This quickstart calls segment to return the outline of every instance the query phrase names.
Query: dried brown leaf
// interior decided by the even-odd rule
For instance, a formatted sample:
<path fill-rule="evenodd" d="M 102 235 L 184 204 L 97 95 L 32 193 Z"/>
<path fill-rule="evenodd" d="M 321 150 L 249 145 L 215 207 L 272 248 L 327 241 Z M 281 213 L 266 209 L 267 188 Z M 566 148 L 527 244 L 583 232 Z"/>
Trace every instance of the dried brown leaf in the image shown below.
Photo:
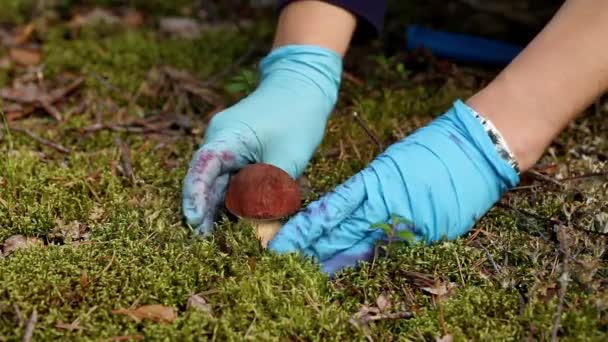
<path fill-rule="evenodd" d="M 65 241 L 85 241 L 89 240 L 88 226 L 78 221 L 73 221 L 69 223 L 65 224 L 61 219 L 55 220 L 56 227 L 51 232 L 50 236 L 55 238 L 59 238 Z"/>
<path fill-rule="evenodd" d="M 4 88 L 0 90 L 0 95 L 3 99 L 15 102 L 22 103 L 33 103 L 37 101 L 43 94 L 36 83 L 27 83 L 25 84 L 18 84 L 11 88 Z"/>
<path fill-rule="evenodd" d="M 207 313 L 212 314 L 212 308 L 203 297 L 197 294 L 196 294 L 189 297 L 187 303 L 187 309 L 192 309 L 198 311 Z"/>
<path fill-rule="evenodd" d="M 157 322 L 172 323 L 176 318 L 176 314 L 173 308 L 157 304 L 151 305 L 145 305 L 140 307 L 136 309 L 122 309 L 112 310 L 112 314 L 120 314 L 128 316 L 137 322 L 144 320 L 151 320 Z"/>
<path fill-rule="evenodd" d="M 436 342 L 453 342 L 454 339 L 452 335 L 448 334 L 445 335 L 441 337 L 437 338 L 436 337 Z"/>
<path fill-rule="evenodd" d="M 376 304 L 381 313 L 391 308 L 392 304 L 387 294 L 385 293 L 381 293 L 376 300 Z"/>
<path fill-rule="evenodd" d="M 85 329 L 79 325 L 78 322 L 67 323 L 59 322 L 55 324 L 55 327 L 58 329 L 69 330 L 69 331 L 80 330 Z"/>
<path fill-rule="evenodd" d="M 40 64 L 42 58 L 41 53 L 39 49 L 18 47 L 13 47 L 9 49 L 9 55 L 12 60 L 21 65 L 26 66 L 32 66 Z"/>
<path fill-rule="evenodd" d="M 39 239 L 34 237 L 26 237 L 22 235 L 13 235 L 5 240 L 2 246 L 0 256 L 7 257 L 16 250 L 29 248 L 37 246 L 43 246 L 43 242 Z"/>
<path fill-rule="evenodd" d="M 103 207 L 96 205 L 92 208 L 92 209 L 89 215 L 88 219 L 93 222 L 99 222 L 105 215 L 105 211 Z"/>
<path fill-rule="evenodd" d="M 122 21 L 118 16 L 107 10 L 99 8 L 95 8 L 88 12 L 84 13 L 76 14 L 69 23 L 68 26 L 74 28 L 78 28 L 89 25 L 101 23 L 112 25 L 118 24 Z"/>
<path fill-rule="evenodd" d="M 144 23 L 144 16 L 142 12 L 135 10 L 129 10 L 123 17 L 122 19 L 125 24 L 130 27 L 135 28 L 139 27 L 140 26 Z"/>
<path fill-rule="evenodd" d="M 166 17 L 160 19 L 159 24 L 160 30 L 171 35 L 176 36 L 181 38 L 192 39 L 199 37 L 201 33 L 201 26 L 199 22 L 192 18 L 184 17 Z"/>
<path fill-rule="evenodd" d="M 436 296 L 440 298 L 444 297 L 450 294 L 452 290 L 457 285 L 454 283 L 450 283 L 438 282 L 434 285 L 429 287 L 421 287 L 420 289 L 423 291 Z"/>
<path fill-rule="evenodd" d="M 22 27 L 18 28 L 17 33 L 13 39 L 13 43 L 16 45 L 21 45 L 27 42 L 30 38 L 35 30 L 35 26 L 31 23 L 28 24 Z"/>

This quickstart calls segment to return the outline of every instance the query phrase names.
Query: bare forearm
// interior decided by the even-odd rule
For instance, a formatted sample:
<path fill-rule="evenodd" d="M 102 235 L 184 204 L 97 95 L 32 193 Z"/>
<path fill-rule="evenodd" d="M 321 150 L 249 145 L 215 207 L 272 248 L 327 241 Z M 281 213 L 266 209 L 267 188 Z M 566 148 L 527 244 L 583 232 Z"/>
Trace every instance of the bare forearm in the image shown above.
<path fill-rule="evenodd" d="M 296 44 L 315 45 L 332 50 L 342 56 L 346 53 L 356 25 L 356 17 L 348 11 L 339 7 L 321 1 L 309 0 L 303 0 L 301 1 L 296 1 L 288 5 L 282 10 L 278 23 L 273 46 L 277 47 L 285 45 Z"/>
<path fill-rule="evenodd" d="M 517 58 L 492 82 L 485 88 L 468 100 L 468 104 L 493 121 L 504 136 L 519 162 L 522 170 L 531 168 L 558 133 L 608 88 L 608 45 L 604 43 L 608 33 L 608 2 L 600 0 L 568 0 L 553 19 Z"/>

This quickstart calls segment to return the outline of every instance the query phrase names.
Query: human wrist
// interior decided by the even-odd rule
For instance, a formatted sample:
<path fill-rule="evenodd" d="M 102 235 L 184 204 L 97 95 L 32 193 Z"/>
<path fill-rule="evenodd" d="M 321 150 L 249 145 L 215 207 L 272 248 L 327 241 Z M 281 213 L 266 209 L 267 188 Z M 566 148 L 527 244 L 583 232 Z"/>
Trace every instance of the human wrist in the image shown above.
<path fill-rule="evenodd" d="M 332 50 L 342 57 L 346 53 L 357 24 L 357 19 L 355 15 L 342 7 L 324 1 L 316 0 L 302 0 L 289 3 L 281 12 L 278 22 L 275 36 L 273 44 L 273 48 L 277 48 L 285 45 L 302 44 L 314 45 L 326 48 Z"/>

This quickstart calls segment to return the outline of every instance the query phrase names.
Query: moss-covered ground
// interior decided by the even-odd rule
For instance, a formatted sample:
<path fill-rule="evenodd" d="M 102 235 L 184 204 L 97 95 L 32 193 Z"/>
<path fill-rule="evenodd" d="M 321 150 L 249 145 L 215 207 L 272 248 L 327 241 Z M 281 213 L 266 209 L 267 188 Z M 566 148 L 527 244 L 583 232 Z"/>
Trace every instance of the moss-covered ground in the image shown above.
<path fill-rule="evenodd" d="M 41 75 L 48 85 L 62 84 L 62 80 L 83 76 L 86 83 L 56 104 L 66 119 L 59 124 L 41 109 L 12 121 L 3 118 L 0 140 L 0 242 L 16 234 L 40 238 L 45 244 L 14 252 L 0 261 L 0 341 L 21 340 L 32 312 L 38 312 L 32 340 L 153 340 L 178 341 L 223 340 L 424 341 L 450 335 L 456 340 L 550 340 L 558 306 L 563 307 L 557 336 L 563 341 L 606 341 L 608 337 L 608 269 L 606 228 L 608 224 L 608 136 L 607 109 L 602 102 L 561 134 L 532 173 L 522 177 L 522 186 L 511 192 L 477 224 L 471 233 L 457 240 L 424 247 L 393 246 L 386 257 L 328 279 L 313 263 L 294 256 L 275 256 L 261 250 L 250 228 L 221 217 L 215 235 L 208 238 L 196 237 L 182 222 L 180 212 L 181 181 L 191 156 L 213 111 L 238 99 L 255 81 L 255 64 L 271 42 L 272 16 L 251 12 L 255 24 L 240 29 L 213 22 L 195 39 L 174 38 L 158 31 L 157 18 L 167 15 L 197 16 L 197 12 L 178 2 L 132 2 L 146 14 L 144 24 L 133 27 L 94 24 L 76 29 L 67 25 L 71 1 L 54 8 L 34 9 L 31 1 L 1 0 L 0 6 L 5 27 L 35 23 L 33 39 L 42 45 Z M 380 150 L 350 115 L 356 110 L 386 146 L 442 113 L 455 99 L 467 96 L 483 85 L 495 71 L 435 61 L 426 57 L 383 56 L 378 47 L 365 47 L 365 54 L 355 49 L 346 67 L 351 76 L 344 80 L 340 101 L 327 129 L 327 136 L 305 174 L 311 184 L 310 200 L 333 187 L 368 163 Z M 168 120 L 178 114 L 182 121 L 157 132 L 86 130 L 96 123 L 118 124 L 160 115 Z M 174 309 L 178 317 L 170 323 L 134 319 L 111 311 L 157 303 Z M 37 71 L 11 64 L 0 69 L 2 88 Z M 380 308 L 386 317 L 363 324 L 352 317 L 364 308 Z M 184 71 L 199 81 L 189 92 L 167 67 Z M 211 312 L 186 308 L 188 298 L 197 293 L 210 305 Z M 62 152 L 25 134 L 23 129 L 69 149 Z M 128 172 L 122 147 L 129 149 L 132 174 Z M 391 313 L 412 312 L 412 318 L 390 318 Z M 216 7 L 205 20 L 224 14 Z M 560 296 L 560 284 L 568 285 L 565 294 Z M 76 226 L 77 233 L 61 233 Z"/>

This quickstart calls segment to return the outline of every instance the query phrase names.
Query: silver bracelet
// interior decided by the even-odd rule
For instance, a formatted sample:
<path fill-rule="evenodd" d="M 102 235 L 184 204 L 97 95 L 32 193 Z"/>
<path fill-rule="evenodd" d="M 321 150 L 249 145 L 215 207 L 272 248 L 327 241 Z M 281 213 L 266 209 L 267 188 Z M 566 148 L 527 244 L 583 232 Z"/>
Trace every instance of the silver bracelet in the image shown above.
<path fill-rule="evenodd" d="M 489 137 L 495 146 L 496 149 L 500 156 L 519 174 L 520 172 L 519 166 L 517 161 L 508 146 L 505 140 L 499 131 L 490 120 L 484 117 L 477 112 L 473 110 L 472 111 L 475 117 L 480 121 Z"/>

